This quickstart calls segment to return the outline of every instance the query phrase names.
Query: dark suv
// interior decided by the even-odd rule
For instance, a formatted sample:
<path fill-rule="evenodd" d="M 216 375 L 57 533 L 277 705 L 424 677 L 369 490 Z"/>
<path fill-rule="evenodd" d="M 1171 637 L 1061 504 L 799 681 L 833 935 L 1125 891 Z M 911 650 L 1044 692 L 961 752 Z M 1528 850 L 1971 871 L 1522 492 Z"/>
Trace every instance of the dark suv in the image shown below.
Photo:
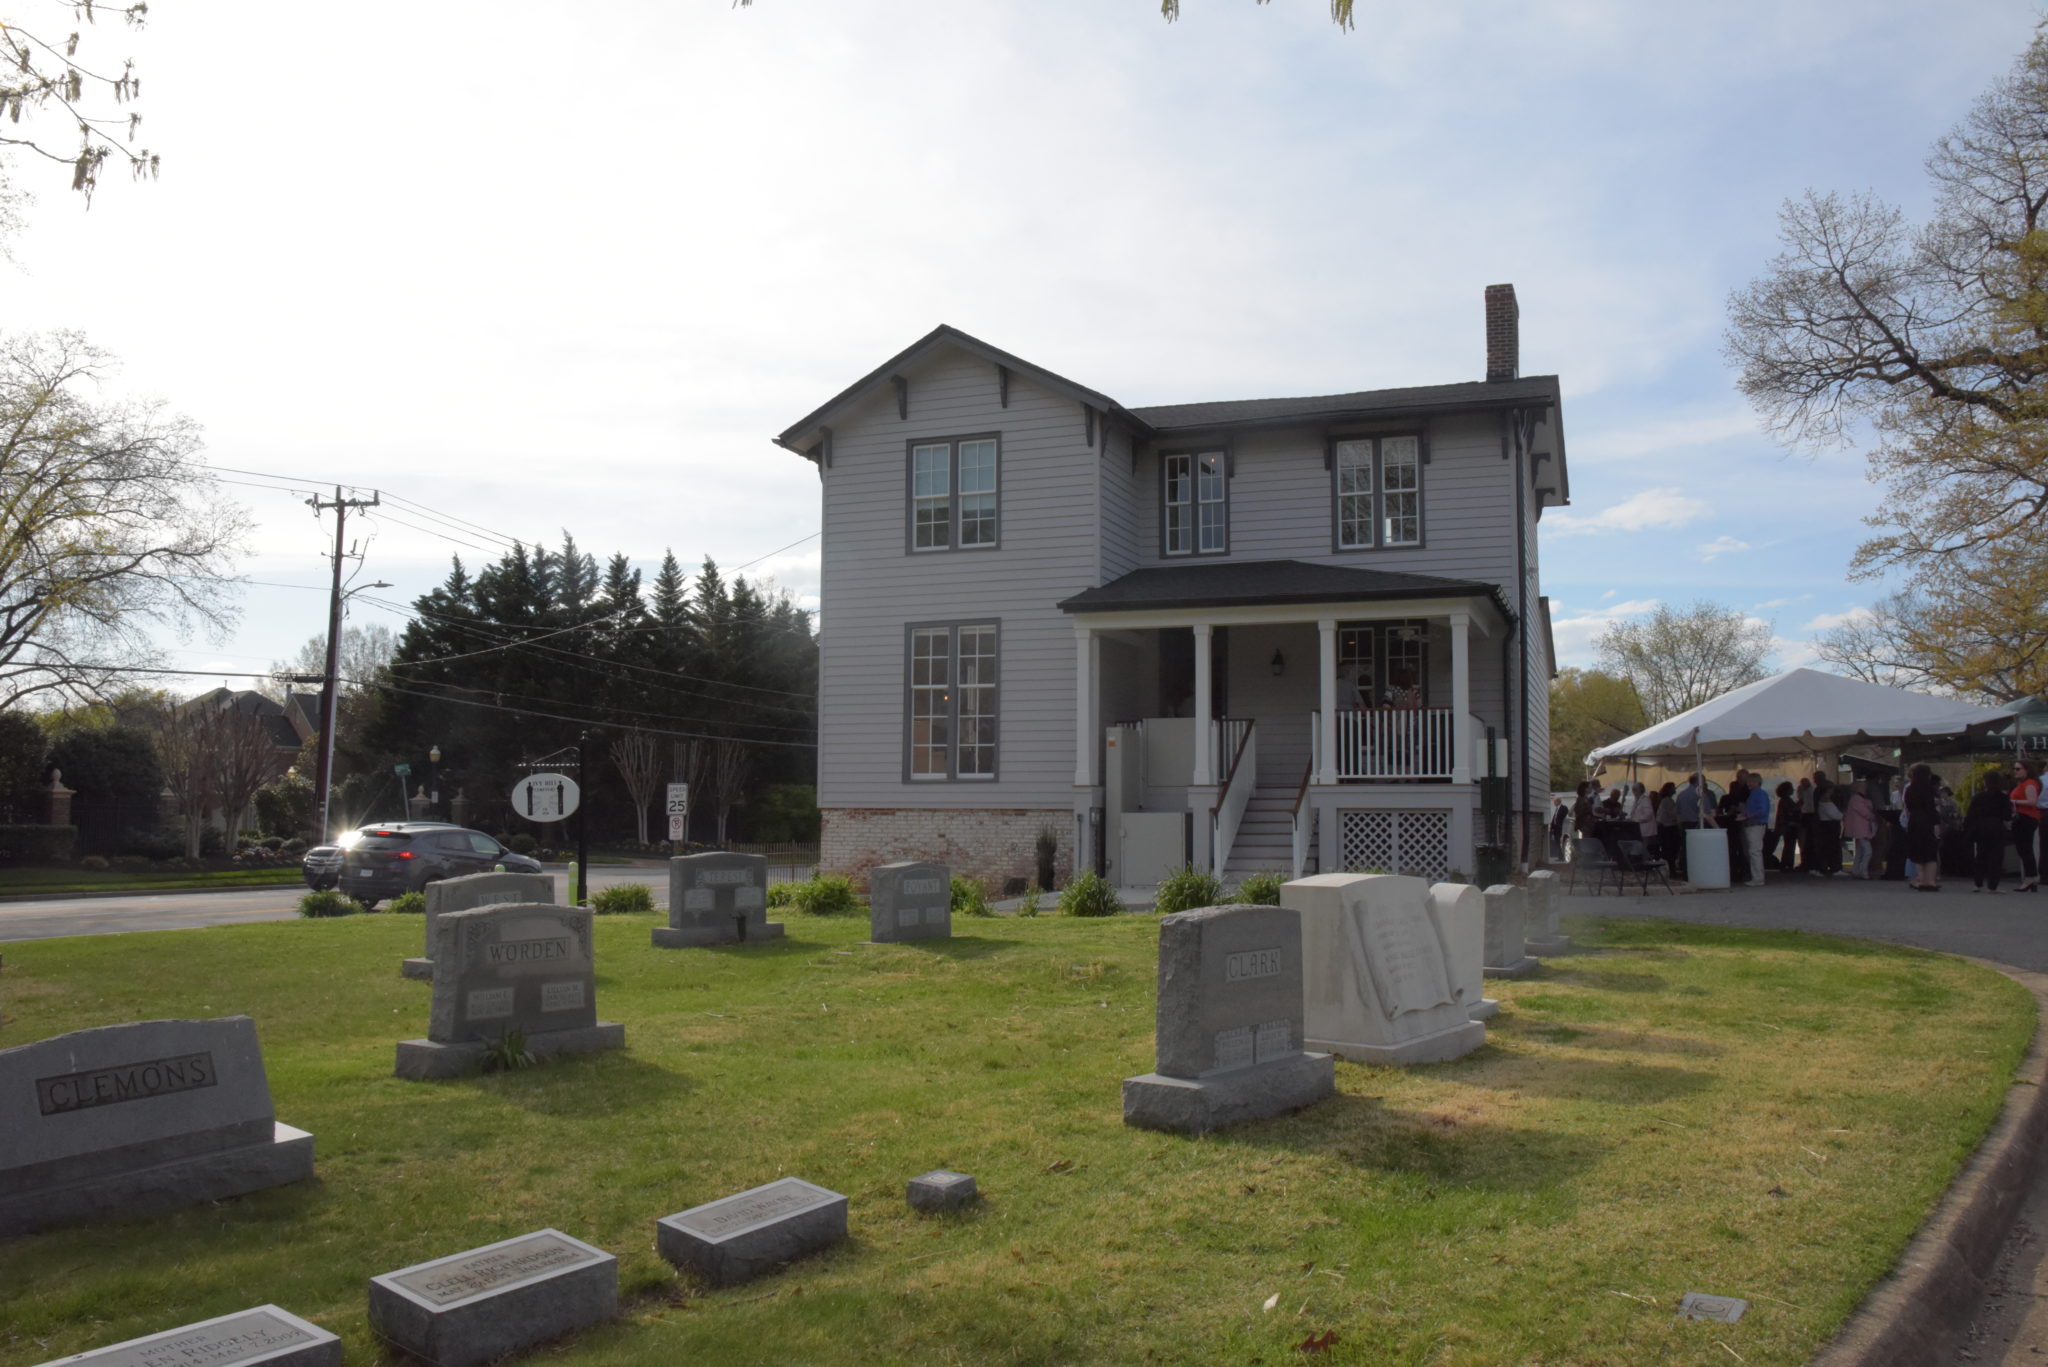
<path fill-rule="evenodd" d="M 494 870 L 539 874 L 542 865 L 529 857 L 513 853 L 484 833 L 439 823 L 403 822 L 366 826 L 344 838 L 339 890 L 370 908 L 382 900 L 422 889 L 429 882 Z"/>

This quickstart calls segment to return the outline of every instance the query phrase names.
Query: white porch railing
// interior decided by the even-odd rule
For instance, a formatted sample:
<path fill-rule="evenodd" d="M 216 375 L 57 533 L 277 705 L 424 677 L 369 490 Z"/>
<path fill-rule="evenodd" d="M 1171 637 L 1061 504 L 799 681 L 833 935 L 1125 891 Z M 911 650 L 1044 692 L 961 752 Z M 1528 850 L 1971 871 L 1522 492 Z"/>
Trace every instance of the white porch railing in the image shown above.
<path fill-rule="evenodd" d="M 1291 814 L 1291 877 L 1298 880 L 1305 875 L 1310 847 L 1314 812 L 1306 800 L 1314 771 L 1314 765 L 1312 761 L 1304 773 Z"/>
<path fill-rule="evenodd" d="M 1337 778 L 1342 779 L 1450 779 L 1454 770 L 1454 728 L 1452 708 L 1339 710 L 1335 715 Z"/>
<path fill-rule="evenodd" d="M 1256 732 L 1251 719 L 1226 717 L 1217 723 L 1219 733 L 1226 746 L 1221 753 L 1220 765 L 1224 776 L 1212 828 L 1212 870 L 1220 874 L 1226 866 L 1246 809 L 1256 785 L 1255 780 L 1257 769 Z"/>

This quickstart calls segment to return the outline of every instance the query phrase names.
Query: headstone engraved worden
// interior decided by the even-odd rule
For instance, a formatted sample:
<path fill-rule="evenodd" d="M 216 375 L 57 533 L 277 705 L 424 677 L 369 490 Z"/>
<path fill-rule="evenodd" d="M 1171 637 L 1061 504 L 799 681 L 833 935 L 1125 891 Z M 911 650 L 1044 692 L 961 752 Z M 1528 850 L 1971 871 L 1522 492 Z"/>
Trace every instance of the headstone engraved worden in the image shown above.
<path fill-rule="evenodd" d="M 1303 979 L 1307 1046 L 1327 1050 L 1359 1062 L 1390 1065 L 1435 1062 L 1458 1058 L 1485 1043 L 1485 1025 L 1471 1018 L 1452 974 L 1452 954 L 1430 905 L 1428 885 L 1420 878 L 1390 875 L 1327 874 L 1283 884 L 1282 905 L 1300 912 L 1307 969 Z"/>
<path fill-rule="evenodd" d="M 459 1076 L 479 1068 L 491 1045 L 517 1030 L 523 1037 L 525 1050 L 535 1058 L 617 1049 L 624 1044 L 624 1026 L 596 1019 L 591 911 L 580 908 L 525 904 L 445 912 L 437 919 L 436 967 L 428 1038 L 403 1041 L 397 1046 L 396 1075 L 414 1080 Z"/>
<path fill-rule="evenodd" d="M 378 1336 L 439 1367 L 471 1367 L 613 1318 L 617 1307 L 617 1258 L 553 1229 L 547 1229 L 371 1278 L 369 1285 L 369 1320 Z"/>
<path fill-rule="evenodd" d="M 1481 890 L 1469 884 L 1435 883 L 1429 889 L 1429 905 L 1448 956 L 1447 963 L 1457 999 L 1465 1005 L 1469 1019 L 1480 1021 L 1491 1019 L 1499 1012 L 1499 1001 L 1484 996 L 1483 965 L 1486 900 Z"/>
<path fill-rule="evenodd" d="M 665 948 L 695 947 L 779 938 L 783 933 L 783 925 L 766 921 L 767 860 L 762 856 L 718 852 L 670 859 L 669 925 L 652 930 L 652 945 Z"/>
<path fill-rule="evenodd" d="M 877 943 L 951 937 L 951 875 L 947 866 L 924 862 L 896 862 L 875 867 L 870 873 L 871 939 Z"/>
<path fill-rule="evenodd" d="M 1487 976 L 1512 979 L 1524 977 L 1539 967 L 1538 961 L 1526 954 L 1528 895 L 1522 888 L 1502 883 L 1485 889 L 1486 921 L 1484 971 Z"/>
<path fill-rule="evenodd" d="M 1167 916 L 1160 923 L 1155 1072 L 1124 1080 L 1124 1123 L 1147 1128 L 1196 1133 L 1304 1107 L 1334 1092 L 1334 1067 L 1330 1054 L 1303 1052 L 1302 939 L 1299 917 L 1291 911 L 1259 905 L 1206 908 Z"/>
<path fill-rule="evenodd" d="M 490 905 L 515 904 L 549 904 L 555 900 L 554 875 L 486 872 L 428 883 L 424 890 L 425 947 L 422 957 L 401 960 L 402 977 L 424 981 L 432 979 L 436 924 L 440 914 Z"/>
<path fill-rule="evenodd" d="M 340 1367 L 343 1352 L 338 1337 L 274 1305 L 265 1305 L 52 1361 L 42 1367 L 321 1367 Z"/>
<path fill-rule="evenodd" d="M 657 1248 L 662 1257 L 677 1267 L 693 1270 L 713 1285 L 728 1286 L 750 1280 L 800 1256 L 819 1251 L 847 1238 L 847 1197 L 800 1179 L 789 1177 L 657 1220 Z"/>
<path fill-rule="evenodd" d="M 131 1215 L 222 1199 L 312 1176 L 313 1136 L 276 1121 L 254 1024 L 246 1015 L 216 1019 L 148 1021 L 83 1030 L 0 1051 L 0 1237 L 106 1214 Z"/>

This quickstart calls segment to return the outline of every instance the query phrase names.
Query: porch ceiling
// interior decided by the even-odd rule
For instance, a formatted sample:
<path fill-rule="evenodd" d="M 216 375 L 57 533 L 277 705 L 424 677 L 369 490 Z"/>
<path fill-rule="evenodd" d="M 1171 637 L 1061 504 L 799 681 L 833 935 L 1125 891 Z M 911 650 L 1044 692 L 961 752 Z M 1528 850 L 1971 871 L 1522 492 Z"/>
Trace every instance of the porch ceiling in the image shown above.
<path fill-rule="evenodd" d="M 1496 586 L 1487 582 L 1287 560 L 1251 561 L 1217 561 L 1148 567 L 1135 570 L 1103 586 L 1087 589 L 1057 604 L 1069 614 L 1144 613 L 1191 609 L 1219 609 L 1354 603 L 1389 603 L 1420 600 L 1484 600 L 1507 621 L 1514 620 Z"/>

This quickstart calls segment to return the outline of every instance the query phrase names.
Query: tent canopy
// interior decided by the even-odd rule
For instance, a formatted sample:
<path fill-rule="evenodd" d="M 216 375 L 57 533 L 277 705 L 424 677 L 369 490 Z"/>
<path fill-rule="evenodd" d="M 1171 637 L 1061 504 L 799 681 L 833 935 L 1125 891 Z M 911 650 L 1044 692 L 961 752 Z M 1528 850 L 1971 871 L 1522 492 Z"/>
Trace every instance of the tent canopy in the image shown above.
<path fill-rule="evenodd" d="M 1621 740 L 1593 750 L 1586 759 L 1592 765 L 1619 758 L 1760 758 L 1794 751 L 1829 752 L 1872 741 L 1955 736 L 2011 717 L 2020 705 L 1984 706 L 1873 684 L 1808 668 L 1798 668 L 1735 690 Z"/>

